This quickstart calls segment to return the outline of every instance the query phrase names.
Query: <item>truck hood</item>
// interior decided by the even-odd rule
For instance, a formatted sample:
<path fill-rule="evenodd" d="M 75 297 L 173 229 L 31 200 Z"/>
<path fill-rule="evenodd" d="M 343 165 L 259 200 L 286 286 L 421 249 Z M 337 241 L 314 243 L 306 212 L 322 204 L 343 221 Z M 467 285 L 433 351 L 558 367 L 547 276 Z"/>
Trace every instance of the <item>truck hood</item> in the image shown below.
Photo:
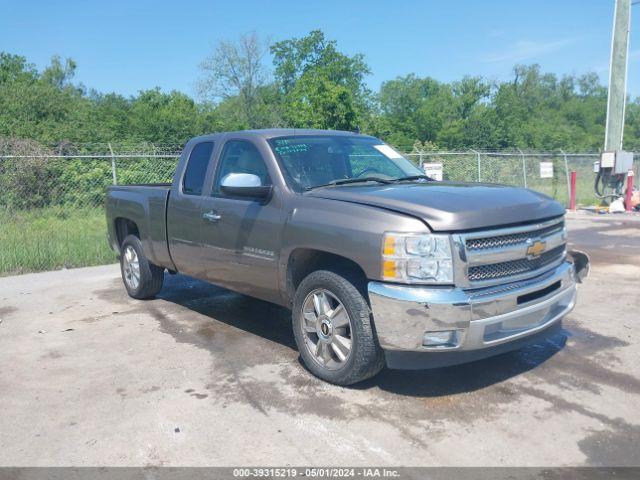
<path fill-rule="evenodd" d="M 310 191 L 306 195 L 315 197 L 380 207 L 417 217 L 425 221 L 433 231 L 459 231 L 501 226 L 544 219 L 564 214 L 564 207 L 546 195 L 526 189 L 492 184 L 473 184 L 442 182 L 420 183 L 389 185 L 357 185 L 325 187 Z"/>

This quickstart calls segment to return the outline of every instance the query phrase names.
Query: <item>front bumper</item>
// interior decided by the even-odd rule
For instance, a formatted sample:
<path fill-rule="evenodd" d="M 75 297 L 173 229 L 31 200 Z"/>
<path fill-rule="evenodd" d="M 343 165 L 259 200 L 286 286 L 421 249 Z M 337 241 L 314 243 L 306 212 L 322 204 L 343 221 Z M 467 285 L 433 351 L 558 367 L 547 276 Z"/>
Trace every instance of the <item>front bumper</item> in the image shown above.
<path fill-rule="evenodd" d="M 539 339 L 540 335 L 558 323 L 574 307 L 576 296 L 576 282 L 573 264 L 565 262 L 557 267 L 535 278 L 524 281 L 472 290 L 448 287 L 433 287 L 401 285 L 378 282 L 369 282 L 368 291 L 379 342 L 385 352 L 388 366 L 398 368 L 423 368 L 463 362 L 520 347 L 528 337 Z M 423 335 L 427 332 L 455 331 L 455 342 L 445 346 L 423 346 Z M 419 362 L 406 362 L 407 358 L 420 358 Z"/>

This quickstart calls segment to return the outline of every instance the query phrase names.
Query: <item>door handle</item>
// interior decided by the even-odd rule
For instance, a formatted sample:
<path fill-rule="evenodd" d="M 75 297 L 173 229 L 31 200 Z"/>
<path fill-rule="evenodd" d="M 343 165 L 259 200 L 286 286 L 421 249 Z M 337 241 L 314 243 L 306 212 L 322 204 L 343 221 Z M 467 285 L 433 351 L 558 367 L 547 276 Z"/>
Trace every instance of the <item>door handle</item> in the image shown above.
<path fill-rule="evenodd" d="M 220 215 L 213 211 L 209 211 L 202 214 L 202 218 L 209 221 L 213 222 L 217 222 L 221 219 L 221 215 Z"/>

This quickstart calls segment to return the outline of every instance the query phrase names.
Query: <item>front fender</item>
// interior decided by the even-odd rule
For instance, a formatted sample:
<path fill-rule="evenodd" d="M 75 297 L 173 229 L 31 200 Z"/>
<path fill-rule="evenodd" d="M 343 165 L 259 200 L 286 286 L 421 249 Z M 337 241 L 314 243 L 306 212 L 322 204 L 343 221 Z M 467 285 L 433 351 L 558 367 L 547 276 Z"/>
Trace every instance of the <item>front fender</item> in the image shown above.
<path fill-rule="evenodd" d="M 382 238 L 385 231 L 414 232 L 429 232 L 428 228 L 421 220 L 405 215 L 375 207 L 332 200 L 301 196 L 297 204 L 289 210 L 283 230 L 283 242 L 280 258 L 280 279 L 282 291 L 286 291 L 287 266 L 291 253 L 298 248 L 319 250 L 344 257 L 359 265 L 369 280 L 379 280 L 381 272 L 381 258 Z"/>

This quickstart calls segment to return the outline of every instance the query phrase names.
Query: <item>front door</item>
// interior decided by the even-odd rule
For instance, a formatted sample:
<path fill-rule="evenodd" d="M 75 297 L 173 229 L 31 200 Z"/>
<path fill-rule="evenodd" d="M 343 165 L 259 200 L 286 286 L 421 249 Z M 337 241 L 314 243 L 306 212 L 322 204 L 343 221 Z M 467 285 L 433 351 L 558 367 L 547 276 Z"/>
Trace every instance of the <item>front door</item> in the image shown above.
<path fill-rule="evenodd" d="M 223 178 L 232 173 L 250 173 L 260 177 L 262 185 L 271 185 L 271 178 L 263 157 L 255 144 L 248 140 L 232 139 L 226 142 L 221 153 L 211 191 L 211 195 L 203 198 L 201 215 L 202 219 L 201 242 L 203 250 L 203 261 L 207 266 L 206 278 L 211 282 L 253 296 L 267 300 L 279 301 L 278 276 L 278 259 L 282 221 L 281 217 L 282 207 L 281 195 L 278 190 L 274 189 L 273 195 L 267 200 L 228 196 L 221 191 L 220 185 Z"/>

